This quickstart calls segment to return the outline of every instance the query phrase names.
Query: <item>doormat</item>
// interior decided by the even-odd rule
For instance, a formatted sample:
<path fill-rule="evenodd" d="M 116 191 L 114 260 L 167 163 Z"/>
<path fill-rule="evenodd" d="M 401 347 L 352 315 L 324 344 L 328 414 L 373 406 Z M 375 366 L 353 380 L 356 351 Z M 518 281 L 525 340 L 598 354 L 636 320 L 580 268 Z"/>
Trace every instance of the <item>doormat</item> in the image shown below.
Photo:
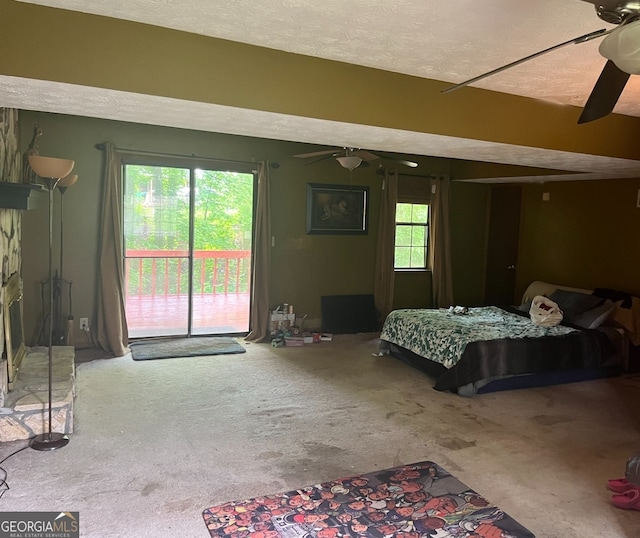
<path fill-rule="evenodd" d="M 198 337 L 194 338 L 167 339 L 147 341 L 141 340 L 129 344 L 133 360 L 148 360 L 183 357 L 202 356 L 206 356 L 224 354 L 234 354 L 246 352 L 245 348 L 234 339 L 229 337 Z"/>
<path fill-rule="evenodd" d="M 395 536 L 458 538 L 505 536 L 512 538 L 535 538 L 533 534 L 511 517 L 433 462 L 425 461 L 323 483 L 288 492 L 229 502 L 203 510 L 204 521 L 212 537 L 217 538 L 262 536 L 331 538 L 354 537 L 370 537 L 379 538 Z"/>

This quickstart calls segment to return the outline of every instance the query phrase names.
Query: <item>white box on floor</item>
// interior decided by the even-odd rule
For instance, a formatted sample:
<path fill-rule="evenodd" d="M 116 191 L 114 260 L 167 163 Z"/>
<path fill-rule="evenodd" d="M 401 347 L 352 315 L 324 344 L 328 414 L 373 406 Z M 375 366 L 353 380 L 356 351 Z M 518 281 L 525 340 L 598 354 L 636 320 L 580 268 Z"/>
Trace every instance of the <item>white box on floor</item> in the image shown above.
<path fill-rule="evenodd" d="M 290 313 L 272 312 L 270 315 L 270 329 L 271 335 L 275 335 L 278 330 L 285 330 L 289 329 L 293 325 L 295 325 L 295 313 Z"/>

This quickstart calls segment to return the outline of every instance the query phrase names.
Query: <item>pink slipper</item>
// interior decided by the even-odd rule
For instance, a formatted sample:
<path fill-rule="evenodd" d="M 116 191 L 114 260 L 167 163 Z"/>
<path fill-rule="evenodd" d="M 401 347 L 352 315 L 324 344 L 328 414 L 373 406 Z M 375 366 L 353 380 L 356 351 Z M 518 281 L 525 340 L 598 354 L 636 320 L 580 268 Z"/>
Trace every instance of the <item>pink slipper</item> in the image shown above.
<path fill-rule="evenodd" d="M 640 489 L 640 486 L 635 485 L 631 483 L 625 478 L 621 478 L 615 479 L 608 480 L 607 486 L 609 490 L 618 493 L 624 493 L 632 490 L 636 490 Z"/>
<path fill-rule="evenodd" d="M 632 510 L 636 510 L 640 511 L 640 489 L 635 489 L 627 491 L 626 493 L 612 496 L 612 501 L 615 506 L 623 509 Z"/>

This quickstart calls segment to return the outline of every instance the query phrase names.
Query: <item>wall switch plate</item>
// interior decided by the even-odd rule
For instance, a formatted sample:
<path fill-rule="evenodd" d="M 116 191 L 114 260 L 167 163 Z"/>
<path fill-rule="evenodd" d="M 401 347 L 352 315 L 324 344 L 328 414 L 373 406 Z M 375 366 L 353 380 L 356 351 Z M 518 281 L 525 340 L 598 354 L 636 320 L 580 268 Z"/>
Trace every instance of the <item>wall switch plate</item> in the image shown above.
<path fill-rule="evenodd" d="M 550 199 L 550 193 L 548 192 L 543 192 L 542 197 L 542 201 L 549 201 Z"/>
<path fill-rule="evenodd" d="M 89 331 L 89 323 L 88 318 L 80 318 L 79 321 L 80 329 L 84 331 Z"/>

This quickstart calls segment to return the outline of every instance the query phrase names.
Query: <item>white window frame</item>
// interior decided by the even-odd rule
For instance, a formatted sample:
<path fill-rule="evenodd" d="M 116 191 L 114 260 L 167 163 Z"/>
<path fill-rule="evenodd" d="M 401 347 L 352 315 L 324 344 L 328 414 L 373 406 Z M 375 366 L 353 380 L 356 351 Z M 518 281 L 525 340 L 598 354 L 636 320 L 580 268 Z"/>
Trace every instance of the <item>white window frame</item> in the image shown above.
<path fill-rule="evenodd" d="M 412 234 L 414 228 L 424 228 L 424 258 L 422 264 L 418 266 L 400 267 L 397 266 L 397 249 L 407 249 L 418 248 L 418 245 L 399 246 L 394 244 L 394 271 L 426 271 L 428 268 L 428 261 L 429 233 L 430 207 L 428 203 L 420 202 L 398 201 L 396 205 L 395 233 L 394 238 L 397 234 L 398 226 L 410 226 L 412 229 Z M 426 222 L 414 222 L 412 217 L 412 221 L 408 222 L 398 220 L 398 213 L 397 209 L 400 204 L 415 206 L 427 206 L 428 213 Z"/>

